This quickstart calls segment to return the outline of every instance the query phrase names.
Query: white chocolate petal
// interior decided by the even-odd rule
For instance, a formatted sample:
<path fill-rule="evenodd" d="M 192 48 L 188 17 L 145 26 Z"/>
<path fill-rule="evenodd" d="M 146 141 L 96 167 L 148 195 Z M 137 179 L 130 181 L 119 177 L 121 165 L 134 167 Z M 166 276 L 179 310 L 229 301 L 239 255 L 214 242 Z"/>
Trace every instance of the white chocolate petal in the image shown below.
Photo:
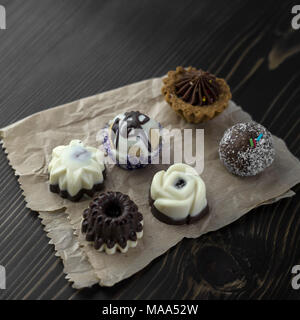
<path fill-rule="evenodd" d="M 82 174 L 81 180 L 82 184 L 82 188 L 89 190 L 91 190 L 93 187 L 94 183 L 93 176 L 89 174 L 84 174 L 83 176 Z"/>
<path fill-rule="evenodd" d="M 59 146 L 55 148 L 54 148 L 52 153 L 52 157 L 59 157 L 64 150 L 65 148 L 65 146 Z"/>
<path fill-rule="evenodd" d="M 54 166 L 54 170 L 53 168 L 50 178 L 50 183 L 53 184 L 57 184 L 58 181 L 60 176 L 66 173 L 67 170 L 65 166 L 61 166 L 57 167 Z"/>
<path fill-rule="evenodd" d="M 154 204 L 157 209 L 161 212 L 162 212 L 166 215 L 175 220 L 180 220 L 183 218 L 181 217 L 186 217 L 189 215 L 190 209 L 192 203 L 192 199 L 190 199 L 194 196 L 190 196 L 189 198 L 182 200 L 178 200 L 172 199 L 172 200 L 160 198 L 155 201 Z"/>
<path fill-rule="evenodd" d="M 187 174 L 199 176 L 196 170 L 192 167 L 188 165 L 181 163 L 177 163 L 169 167 L 167 171 L 169 174 L 175 171 L 176 172 L 183 172 Z"/>
<path fill-rule="evenodd" d="M 95 166 L 88 166 L 84 168 L 84 171 L 87 173 L 94 174 L 96 177 L 99 173 L 99 169 L 100 169 L 98 165 L 98 164 L 93 165 Z"/>
<path fill-rule="evenodd" d="M 169 198 L 169 196 L 167 192 L 162 188 L 160 187 L 161 188 L 156 187 L 163 184 L 163 179 L 165 171 L 160 171 L 156 173 L 153 179 L 153 181 L 151 185 L 151 195 L 152 199 L 155 199 L 159 197 Z"/>

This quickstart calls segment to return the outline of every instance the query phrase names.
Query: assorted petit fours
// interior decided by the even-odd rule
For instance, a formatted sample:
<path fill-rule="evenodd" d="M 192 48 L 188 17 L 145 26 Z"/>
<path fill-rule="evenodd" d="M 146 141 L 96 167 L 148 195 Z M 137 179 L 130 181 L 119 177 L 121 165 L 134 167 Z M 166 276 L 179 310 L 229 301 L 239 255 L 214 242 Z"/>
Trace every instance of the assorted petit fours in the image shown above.
<path fill-rule="evenodd" d="M 139 211 L 137 205 L 125 194 L 109 191 L 96 196 L 84 212 L 81 231 L 85 236 L 86 241 L 92 243 L 95 249 L 112 255 L 118 251 L 125 253 L 132 247 L 136 247 L 139 239 L 143 237 L 143 216 Z M 159 171 L 154 176 L 150 187 L 149 202 L 152 214 L 161 222 L 172 225 L 179 225 L 195 223 L 209 212 L 205 184 L 195 169 L 186 164 L 177 163 L 172 165 L 166 170 Z M 175 71 L 170 71 L 164 81 L 162 92 L 166 100 L 174 111 L 190 123 L 197 123 L 214 118 L 226 108 L 231 97 L 230 89 L 224 79 L 218 78 L 208 72 L 190 67 L 186 69 L 178 66 Z M 122 168 L 130 170 L 144 167 L 158 157 L 162 146 L 161 134 L 162 128 L 158 122 L 139 111 L 130 111 L 118 115 L 108 123 L 104 131 L 103 144 L 106 154 L 114 163 Z M 48 167 L 50 186 L 50 190 L 72 201 L 77 201 L 85 195 L 92 196 L 103 187 L 105 174 L 104 153 L 98 149 L 86 146 L 80 140 L 72 140 L 69 145 L 56 147 L 52 153 L 52 159 Z M 274 160 L 275 152 L 271 133 L 264 126 L 252 121 L 244 123 L 239 123 L 226 130 L 219 144 L 219 158 L 229 172 L 239 176 L 255 176 L 271 165 Z"/>
<path fill-rule="evenodd" d="M 160 124 L 146 115 L 137 111 L 130 111 L 116 116 L 110 123 L 106 131 L 104 139 L 104 147 L 107 153 L 116 164 L 121 167 L 128 170 L 142 168 L 151 162 L 152 159 L 158 156 L 161 144 L 160 132 L 161 128 Z"/>
<path fill-rule="evenodd" d="M 79 140 L 72 140 L 69 145 L 63 146 L 59 146 L 53 149 L 52 154 L 52 158 L 48 168 L 49 173 L 50 191 L 60 194 L 61 197 L 66 198 L 72 201 L 79 201 L 84 195 L 93 196 L 94 192 L 99 190 L 103 187 L 105 170 L 104 159 L 104 153 L 96 148 L 86 146 Z"/>
<path fill-rule="evenodd" d="M 222 112 L 228 105 L 228 103 L 232 96 L 229 86 L 224 79 L 215 77 L 213 74 L 191 67 L 186 68 L 181 67 L 177 67 L 175 71 L 169 71 L 167 78 L 163 79 L 164 85 L 162 88 L 162 92 L 167 102 L 176 113 L 190 123 L 198 123 L 212 119 Z"/>
<path fill-rule="evenodd" d="M 86 240 L 89 242 L 93 242 L 95 250 L 104 251 L 108 254 L 114 254 L 118 250 L 123 253 L 127 252 L 130 247 L 136 247 L 138 239 L 141 239 L 143 235 L 143 216 L 138 210 L 137 205 L 126 195 L 119 192 L 109 192 L 98 195 L 90 204 L 89 208 L 85 210 L 83 214 L 82 231 L 85 235 Z"/>
<path fill-rule="evenodd" d="M 253 121 L 250 122 L 239 123 L 226 130 L 223 137 L 220 142 L 219 147 L 219 153 L 220 159 L 227 169 L 233 174 L 241 176 L 254 176 L 260 173 L 274 162 L 275 153 L 272 135 L 265 127 Z"/>
<path fill-rule="evenodd" d="M 201 218 L 209 211 L 206 196 L 206 187 L 204 182 L 195 169 L 188 165 L 181 163 L 177 163 L 169 167 L 167 171 L 162 170 L 156 173 L 151 183 L 150 196 L 150 204 L 153 215 L 162 222 L 175 225 L 187 224 L 195 222 Z"/>

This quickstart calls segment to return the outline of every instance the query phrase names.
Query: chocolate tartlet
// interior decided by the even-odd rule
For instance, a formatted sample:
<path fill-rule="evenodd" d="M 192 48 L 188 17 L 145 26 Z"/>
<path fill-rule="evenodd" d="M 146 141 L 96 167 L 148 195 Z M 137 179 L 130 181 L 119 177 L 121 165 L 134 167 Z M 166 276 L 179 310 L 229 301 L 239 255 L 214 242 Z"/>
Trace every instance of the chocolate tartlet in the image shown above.
<path fill-rule="evenodd" d="M 95 192 L 99 191 L 103 188 L 105 176 L 104 153 L 96 148 L 86 146 L 79 140 L 72 140 L 68 146 L 59 146 L 53 149 L 52 155 L 52 159 L 48 166 L 50 187 L 50 191 L 58 194 L 63 198 L 67 198 L 72 201 L 78 201 L 85 195 L 92 197 Z"/>
<path fill-rule="evenodd" d="M 220 142 L 219 147 L 219 153 L 220 159 L 227 169 L 233 174 L 241 176 L 254 176 L 260 173 L 272 164 L 274 160 L 275 154 L 272 135 L 265 127 L 253 121 L 245 123 L 239 123 L 226 130 L 223 137 Z"/>
<path fill-rule="evenodd" d="M 232 96 L 229 87 L 224 79 L 218 78 L 208 72 L 191 67 L 185 68 L 181 67 L 177 67 L 175 71 L 169 71 L 167 78 L 163 79 L 164 85 L 162 88 L 162 92 L 165 97 L 165 99 L 174 111 L 188 122 L 193 123 L 199 123 L 207 120 L 212 119 L 222 112 L 228 105 L 228 103 Z"/>
<path fill-rule="evenodd" d="M 194 223 L 203 217 L 209 211 L 206 196 L 206 190 L 205 183 L 198 174 L 196 170 L 188 165 L 182 163 L 178 163 L 169 167 L 167 171 L 162 170 L 156 173 L 152 181 L 150 192 L 150 204 L 153 215 L 159 220 L 167 224 L 178 225 Z"/>
<path fill-rule="evenodd" d="M 136 247 L 138 239 L 142 238 L 143 234 L 143 216 L 138 210 L 137 206 L 128 196 L 118 192 L 109 192 L 98 195 L 91 203 L 89 207 L 83 212 L 82 233 L 86 234 L 86 240 L 94 243 L 94 248 L 99 251 L 104 251 L 108 254 L 114 254 L 118 250 L 123 253 L 127 252 L 130 247 Z"/>

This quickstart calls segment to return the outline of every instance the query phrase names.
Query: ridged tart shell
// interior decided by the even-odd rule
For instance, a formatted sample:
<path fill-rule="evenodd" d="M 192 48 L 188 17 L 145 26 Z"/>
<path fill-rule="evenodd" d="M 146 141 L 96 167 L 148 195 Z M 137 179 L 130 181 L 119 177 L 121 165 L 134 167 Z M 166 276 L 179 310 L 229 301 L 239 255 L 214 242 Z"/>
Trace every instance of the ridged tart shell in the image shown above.
<path fill-rule="evenodd" d="M 177 96 L 176 92 L 175 83 L 181 78 L 182 74 L 188 71 L 197 71 L 197 69 L 192 67 L 185 69 L 180 66 L 174 71 L 169 71 L 167 77 L 163 79 L 164 86 L 162 88 L 162 94 L 164 95 L 165 99 L 174 111 L 180 116 L 190 123 L 199 123 L 207 120 L 211 120 L 222 112 L 227 108 L 229 100 L 231 99 L 232 95 L 229 87 L 225 80 L 221 78 L 215 78 L 218 84 L 220 89 L 219 97 L 215 102 L 209 105 L 201 106 L 195 106 L 188 103 L 183 100 Z"/>

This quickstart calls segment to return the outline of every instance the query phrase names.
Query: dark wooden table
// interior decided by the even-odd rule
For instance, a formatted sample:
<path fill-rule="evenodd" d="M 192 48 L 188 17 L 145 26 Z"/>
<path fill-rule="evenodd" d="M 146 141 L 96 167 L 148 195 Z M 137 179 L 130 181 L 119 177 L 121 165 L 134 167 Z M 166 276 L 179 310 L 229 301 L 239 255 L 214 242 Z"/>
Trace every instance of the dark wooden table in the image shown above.
<path fill-rule="evenodd" d="M 178 65 L 203 67 L 227 79 L 232 89 L 234 100 L 276 135 L 284 139 L 292 152 L 299 157 L 300 55 L 300 30 L 292 31 L 291 25 L 293 1 L 240 1 L 236 0 L 200 1 L 154 1 L 42 0 L 1 0 L 7 11 L 7 30 L 0 30 L 0 128 L 38 111 L 151 77 L 161 76 Z M 0 151 L 0 264 L 5 266 L 7 271 L 7 290 L 0 292 L 0 299 L 290 299 L 300 299 L 300 292 L 291 288 L 291 267 L 300 263 L 300 229 L 299 196 L 283 200 L 273 205 L 264 206 L 252 211 L 236 222 L 216 232 L 208 234 L 196 240 L 185 240 L 154 261 L 141 272 L 111 288 L 94 287 L 77 291 L 65 280 L 62 262 L 56 257 L 36 213 L 27 209 L 17 181 L 4 153 Z M 297 185 L 293 190 L 300 193 Z"/>

